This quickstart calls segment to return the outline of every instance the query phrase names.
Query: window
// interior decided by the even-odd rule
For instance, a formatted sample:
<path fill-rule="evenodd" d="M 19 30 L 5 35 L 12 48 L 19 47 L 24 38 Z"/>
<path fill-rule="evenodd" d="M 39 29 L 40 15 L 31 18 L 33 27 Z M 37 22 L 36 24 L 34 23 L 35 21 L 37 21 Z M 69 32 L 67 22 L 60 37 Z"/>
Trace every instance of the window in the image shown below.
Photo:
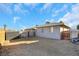
<path fill-rule="evenodd" d="M 53 32 L 53 27 L 49 27 L 49 32 Z"/>
<path fill-rule="evenodd" d="M 53 27 L 51 27 L 51 32 L 53 32 Z"/>
<path fill-rule="evenodd" d="M 41 32 L 44 32 L 44 30 L 45 29 L 41 28 Z"/>
<path fill-rule="evenodd" d="M 49 27 L 49 32 L 51 32 L 51 27 Z"/>

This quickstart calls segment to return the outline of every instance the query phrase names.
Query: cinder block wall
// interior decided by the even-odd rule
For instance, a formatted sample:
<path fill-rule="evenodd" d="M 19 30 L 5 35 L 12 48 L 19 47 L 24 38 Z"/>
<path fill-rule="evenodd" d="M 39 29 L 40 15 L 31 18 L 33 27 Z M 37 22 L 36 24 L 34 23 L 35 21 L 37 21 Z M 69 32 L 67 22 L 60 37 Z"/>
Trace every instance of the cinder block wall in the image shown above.
<path fill-rule="evenodd" d="M 5 40 L 5 31 L 2 29 L 0 29 L 0 44 L 2 44 Z"/>
<path fill-rule="evenodd" d="M 19 32 L 17 31 L 9 31 L 7 32 L 6 33 L 6 39 L 9 40 L 13 39 L 14 38 L 19 35 Z"/>

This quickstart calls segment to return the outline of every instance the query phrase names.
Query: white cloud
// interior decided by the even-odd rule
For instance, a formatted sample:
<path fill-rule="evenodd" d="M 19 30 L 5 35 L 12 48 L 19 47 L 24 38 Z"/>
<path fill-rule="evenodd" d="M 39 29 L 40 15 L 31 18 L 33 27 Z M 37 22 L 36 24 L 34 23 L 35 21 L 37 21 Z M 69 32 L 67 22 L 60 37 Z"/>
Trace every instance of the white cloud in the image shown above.
<path fill-rule="evenodd" d="M 40 4 L 38 3 L 24 3 L 24 5 L 30 7 L 30 10 L 32 10 L 38 5 Z"/>
<path fill-rule="evenodd" d="M 55 19 L 46 19 L 45 22 L 47 22 L 47 21 L 52 23 L 57 21 L 53 20 Z"/>
<path fill-rule="evenodd" d="M 26 29 L 26 26 L 22 25 L 20 25 L 22 30 Z"/>
<path fill-rule="evenodd" d="M 45 4 L 44 5 L 40 10 L 41 11 L 47 10 L 46 9 L 51 7 L 53 4 L 49 3 L 47 3 Z"/>
<path fill-rule="evenodd" d="M 14 11 L 19 12 L 17 11 L 21 11 L 21 5 L 23 4 L 15 4 L 14 7 Z"/>
<path fill-rule="evenodd" d="M 68 5 L 66 4 L 58 11 L 61 12 L 67 10 Z"/>
<path fill-rule="evenodd" d="M 11 5 L 13 4 L 2 4 L 1 2 L 0 7 L 0 12 L 11 14 L 12 14 L 12 12 Z"/>
<path fill-rule="evenodd" d="M 15 24 L 19 19 L 20 21 L 20 17 L 16 16 L 13 18 L 13 23 Z"/>
<path fill-rule="evenodd" d="M 27 9 L 24 9 L 22 8 L 23 4 L 19 3 L 14 5 L 14 10 L 16 13 L 20 13 L 24 15 L 29 12 Z"/>
<path fill-rule="evenodd" d="M 66 4 L 67 5 L 63 5 L 63 7 L 55 11 L 52 10 L 52 17 L 54 17 L 60 14 L 60 13 L 65 11 L 66 13 L 68 5 Z"/>
<path fill-rule="evenodd" d="M 24 5 L 29 6 L 31 6 L 33 8 L 39 4 L 37 3 L 24 3 Z"/>
<path fill-rule="evenodd" d="M 68 13 L 64 15 L 65 16 L 57 21 L 62 21 L 66 24 L 70 26 L 72 28 L 76 28 L 77 24 L 79 24 L 79 4 L 75 4 L 77 5 L 73 5 L 72 8 L 71 12 L 68 12 Z"/>

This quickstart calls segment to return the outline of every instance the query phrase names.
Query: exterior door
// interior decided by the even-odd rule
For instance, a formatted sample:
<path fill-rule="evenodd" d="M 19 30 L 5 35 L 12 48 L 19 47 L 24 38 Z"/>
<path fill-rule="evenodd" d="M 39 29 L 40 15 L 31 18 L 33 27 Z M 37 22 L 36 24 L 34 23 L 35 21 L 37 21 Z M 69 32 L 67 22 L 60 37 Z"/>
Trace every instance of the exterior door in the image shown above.
<path fill-rule="evenodd" d="M 70 38 L 70 32 L 68 31 L 63 31 L 61 34 L 61 39 L 64 40 L 69 40 Z"/>
<path fill-rule="evenodd" d="M 28 37 L 30 37 L 29 32 L 28 33 Z"/>
<path fill-rule="evenodd" d="M 34 38 L 36 35 L 35 30 L 33 33 Z"/>

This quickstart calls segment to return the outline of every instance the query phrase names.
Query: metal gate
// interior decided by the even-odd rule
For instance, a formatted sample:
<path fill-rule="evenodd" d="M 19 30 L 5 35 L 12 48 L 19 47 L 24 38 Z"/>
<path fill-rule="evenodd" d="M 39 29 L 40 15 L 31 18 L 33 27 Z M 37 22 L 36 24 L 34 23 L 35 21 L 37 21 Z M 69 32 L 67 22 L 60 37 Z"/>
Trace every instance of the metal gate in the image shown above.
<path fill-rule="evenodd" d="M 61 39 L 64 40 L 69 40 L 70 38 L 70 32 L 68 31 L 63 31 L 61 34 Z"/>

